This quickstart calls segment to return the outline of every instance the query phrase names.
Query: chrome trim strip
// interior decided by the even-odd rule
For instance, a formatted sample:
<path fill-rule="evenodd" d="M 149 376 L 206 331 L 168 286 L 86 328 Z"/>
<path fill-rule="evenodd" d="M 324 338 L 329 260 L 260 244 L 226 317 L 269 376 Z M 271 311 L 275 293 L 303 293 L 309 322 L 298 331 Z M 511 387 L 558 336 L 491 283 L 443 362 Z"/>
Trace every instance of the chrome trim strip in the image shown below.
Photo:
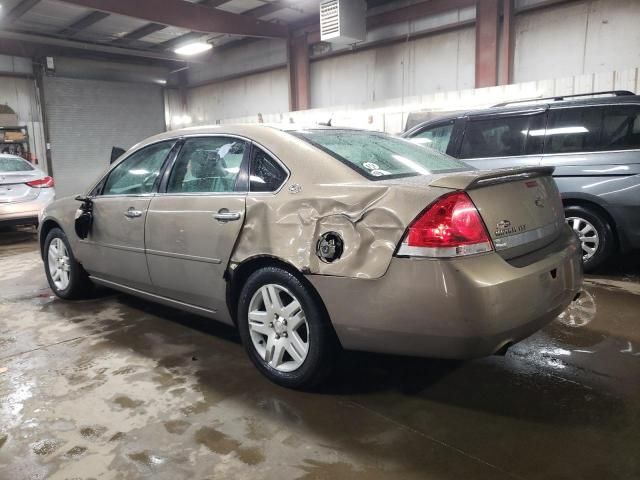
<path fill-rule="evenodd" d="M 188 309 L 207 315 L 215 314 L 217 310 L 203 308 L 198 306 L 175 300 L 162 296 L 110 281 L 94 276 L 90 276 L 91 279 L 97 283 L 102 285 L 130 293 L 135 295 L 148 298 L 152 300 L 155 300 L 161 303 L 166 303 L 177 306 L 177 308 Z"/>
<path fill-rule="evenodd" d="M 222 263 L 221 259 L 196 256 L 184 254 L 154 250 L 147 249 L 145 253 L 152 255 L 172 258 L 181 259 L 199 262 L 214 264 L 220 264 Z"/>
<path fill-rule="evenodd" d="M 564 223 L 564 220 L 558 220 L 558 221 L 545 225 L 536 229 L 504 237 L 494 238 L 493 241 L 496 251 L 500 251 L 505 250 L 543 239 L 544 238 L 552 234 L 560 229 Z"/>

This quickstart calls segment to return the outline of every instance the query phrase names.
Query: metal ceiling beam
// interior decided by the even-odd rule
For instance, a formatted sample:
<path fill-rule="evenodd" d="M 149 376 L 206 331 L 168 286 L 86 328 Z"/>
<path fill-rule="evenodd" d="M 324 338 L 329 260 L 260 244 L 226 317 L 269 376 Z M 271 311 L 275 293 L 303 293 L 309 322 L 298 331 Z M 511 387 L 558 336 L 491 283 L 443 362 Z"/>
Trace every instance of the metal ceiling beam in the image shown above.
<path fill-rule="evenodd" d="M 286 26 L 258 20 L 253 18 L 216 9 L 209 6 L 178 0 L 59 0 L 66 3 L 102 11 L 136 18 L 159 24 L 172 26 L 205 33 L 222 33 L 247 36 L 283 38 L 288 38 L 288 30 Z"/>
<path fill-rule="evenodd" d="M 63 29 L 58 32 L 58 35 L 65 36 L 72 36 L 109 16 L 109 14 L 104 12 L 94 11 Z"/>
<path fill-rule="evenodd" d="M 367 17 L 367 29 L 369 30 L 391 24 L 404 22 L 418 18 L 430 16 L 449 11 L 461 8 L 471 7 L 476 5 L 476 0 L 428 0 L 405 7 L 375 15 Z"/>
<path fill-rule="evenodd" d="M 23 0 L 17 5 L 8 12 L 7 14 L 0 18 L 0 24 L 10 24 L 17 20 L 25 14 L 36 5 L 38 4 L 40 0 Z"/>
<path fill-rule="evenodd" d="M 47 36 L 0 29 L 0 40 L 2 38 L 40 45 L 44 47 L 60 47 L 86 51 L 97 52 L 134 57 L 150 58 L 160 60 L 177 61 L 183 63 L 187 60 L 184 58 L 165 53 L 145 50 L 139 50 L 99 44 L 87 43 L 74 40 L 70 40 Z M 200 63 L 200 60 L 190 60 L 192 63 Z"/>

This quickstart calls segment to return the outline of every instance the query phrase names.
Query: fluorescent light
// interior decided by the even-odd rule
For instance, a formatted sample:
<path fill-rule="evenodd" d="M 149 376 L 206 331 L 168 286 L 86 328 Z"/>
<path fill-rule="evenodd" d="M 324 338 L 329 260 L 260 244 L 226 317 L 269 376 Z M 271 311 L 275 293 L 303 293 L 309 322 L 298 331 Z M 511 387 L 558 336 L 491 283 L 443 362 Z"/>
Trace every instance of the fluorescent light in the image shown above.
<path fill-rule="evenodd" d="M 189 56 L 199 54 L 209 50 L 213 48 L 211 44 L 204 42 L 194 42 L 189 44 L 184 45 L 175 49 L 174 52 L 181 55 Z"/>

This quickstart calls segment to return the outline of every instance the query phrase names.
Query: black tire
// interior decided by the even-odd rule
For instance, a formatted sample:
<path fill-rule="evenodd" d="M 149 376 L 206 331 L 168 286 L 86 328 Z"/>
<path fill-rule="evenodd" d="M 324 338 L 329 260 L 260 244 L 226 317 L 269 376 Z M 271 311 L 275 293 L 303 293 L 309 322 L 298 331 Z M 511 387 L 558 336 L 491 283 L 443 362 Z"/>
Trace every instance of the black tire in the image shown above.
<path fill-rule="evenodd" d="M 237 322 L 240 335 L 249 357 L 259 371 L 275 383 L 288 388 L 301 389 L 310 389 L 318 386 L 326 380 L 331 373 L 338 348 L 338 343 L 324 307 L 317 295 L 304 280 L 284 269 L 277 267 L 265 267 L 253 273 L 247 280 L 243 287 L 239 297 Z M 283 372 L 274 368 L 265 361 L 255 347 L 250 334 L 248 317 L 250 302 L 256 292 L 262 287 L 269 284 L 273 284 L 283 287 L 293 294 L 300 303 L 308 324 L 308 353 L 301 366 L 292 372 Z"/>
<path fill-rule="evenodd" d="M 599 243 L 595 252 L 592 256 L 584 261 L 584 268 L 585 272 L 591 272 L 600 266 L 610 258 L 615 249 L 616 243 L 612 227 L 606 218 L 601 214 L 595 210 L 590 208 L 576 205 L 565 206 L 565 217 L 582 219 L 592 225 L 595 229 L 598 235 Z"/>
<path fill-rule="evenodd" d="M 83 269 L 82 265 L 78 263 L 74 256 L 66 235 L 60 228 L 53 228 L 48 233 L 45 239 L 43 249 L 43 257 L 46 276 L 50 287 L 56 296 L 67 300 L 71 300 L 87 298 L 92 292 L 94 286 L 85 270 Z M 48 261 L 49 249 L 51 242 L 55 239 L 59 239 L 65 244 L 69 259 L 69 283 L 67 287 L 63 289 L 59 289 L 52 278 Z"/>

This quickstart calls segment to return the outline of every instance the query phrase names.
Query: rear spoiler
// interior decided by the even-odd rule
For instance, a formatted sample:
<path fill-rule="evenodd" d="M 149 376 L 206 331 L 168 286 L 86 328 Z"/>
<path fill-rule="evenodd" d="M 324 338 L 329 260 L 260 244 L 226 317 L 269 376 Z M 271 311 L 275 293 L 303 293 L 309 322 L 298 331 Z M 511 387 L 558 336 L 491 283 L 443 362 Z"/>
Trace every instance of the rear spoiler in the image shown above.
<path fill-rule="evenodd" d="M 505 183 L 546 176 L 551 176 L 556 167 L 548 166 L 533 166 L 531 167 L 523 167 L 507 168 L 492 170 L 479 170 L 466 172 L 462 172 L 457 174 L 445 175 L 434 180 L 430 185 L 438 187 L 460 190 L 470 190 L 496 184 Z"/>

